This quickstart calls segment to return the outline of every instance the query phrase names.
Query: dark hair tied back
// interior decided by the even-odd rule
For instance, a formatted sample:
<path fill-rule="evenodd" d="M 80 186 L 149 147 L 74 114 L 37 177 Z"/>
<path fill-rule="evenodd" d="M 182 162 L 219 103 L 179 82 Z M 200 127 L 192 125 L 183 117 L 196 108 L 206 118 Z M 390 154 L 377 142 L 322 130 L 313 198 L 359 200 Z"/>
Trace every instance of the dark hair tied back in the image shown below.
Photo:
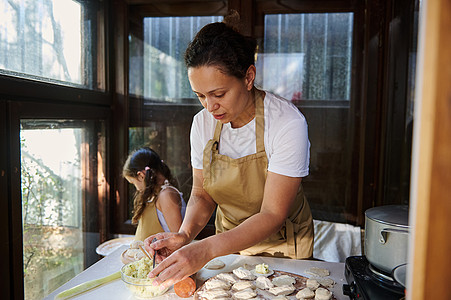
<path fill-rule="evenodd" d="M 239 13 L 235 10 L 232 9 L 228 11 L 227 15 L 224 16 L 223 23 L 235 30 L 235 31 L 240 32 L 241 32 L 242 26 L 241 19 Z"/>
<path fill-rule="evenodd" d="M 208 24 L 201 29 L 187 47 L 185 54 L 185 63 L 188 68 L 195 68 L 205 66 L 214 66 L 220 69 L 225 74 L 239 78 L 244 78 L 249 67 L 255 63 L 255 54 L 257 43 L 255 39 L 250 37 L 246 37 L 238 32 L 239 22 L 239 16 L 236 11 L 230 13 L 223 22 L 219 22 Z"/>
<path fill-rule="evenodd" d="M 143 147 L 132 152 L 127 159 L 123 167 L 123 176 L 126 177 L 136 178 L 138 176 L 138 172 L 145 172 L 145 190 L 141 192 L 136 192 L 134 200 L 134 214 L 132 219 L 132 223 L 136 224 L 143 212 L 146 205 L 147 201 L 158 195 L 159 192 L 157 178 L 158 173 L 162 174 L 173 186 L 177 187 L 177 183 L 168 166 L 163 162 L 158 154 L 152 149 L 147 147 Z"/>

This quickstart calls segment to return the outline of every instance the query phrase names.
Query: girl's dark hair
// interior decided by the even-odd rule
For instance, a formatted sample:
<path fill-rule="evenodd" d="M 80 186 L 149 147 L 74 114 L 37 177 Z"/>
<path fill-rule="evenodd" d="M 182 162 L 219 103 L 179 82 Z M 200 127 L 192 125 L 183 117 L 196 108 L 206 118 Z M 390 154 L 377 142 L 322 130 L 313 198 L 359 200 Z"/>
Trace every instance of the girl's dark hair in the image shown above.
<path fill-rule="evenodd" d="M 159 173 L 163 175 L 173 186 L 177 187 L 177 182 L 173 177 L 169 168 L 161 159 L 155 151 L 147 147 L 143 147 L 132 152 L 128 157 L 124 164 L 122 173 L 123 177 L 137 178 L 139 170 L 145 172 L 145 190 L 141 192 L 136 191 L 134 198 L 134 205 L 132 223 L 136 224 L 141 216 L 146 206 L 147 201 L 153 197 L 158 195 L 159 189 L 157 182 L 157 174 Z M 149 167 L 147 171 L 145 167 Z"/>
<path fill-rule="evenodd" d="M 204 66 L 216 66 L 225 74 L 239 78 L 244 78 L 249 67 L 255 63 L 255 54 L 257 43 L 255 39 L 241 34 L 233 27 L 221 22 L 217 22 L 206 25 L 200 30 L 189 44 L 185 52 L 185 63 L 187 68 L 194 68 Z M 226 17 L 225 21 L 229 20 Z"/>

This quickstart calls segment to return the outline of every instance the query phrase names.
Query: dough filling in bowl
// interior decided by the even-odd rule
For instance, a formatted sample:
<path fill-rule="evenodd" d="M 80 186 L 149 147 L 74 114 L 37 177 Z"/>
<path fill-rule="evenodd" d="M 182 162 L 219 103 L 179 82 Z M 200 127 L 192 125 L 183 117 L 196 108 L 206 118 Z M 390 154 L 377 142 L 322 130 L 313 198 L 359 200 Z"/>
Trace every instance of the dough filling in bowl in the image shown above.
<path fill-rule="evenodd" d="M 160 290 L 160 287 L 152 285 L 154 279 L 147 277 L 148 273 L 152 270 L 152 261 L 146 257 L 137 261 L 129 263 L 125 265 L 121 268 L 121 275 L 122 281 L 126 284 L 127 288 L 131 291 L 136 298 L 143 299 L 147 299 L 159 296 L 165 293 L 169 289 Z"/>

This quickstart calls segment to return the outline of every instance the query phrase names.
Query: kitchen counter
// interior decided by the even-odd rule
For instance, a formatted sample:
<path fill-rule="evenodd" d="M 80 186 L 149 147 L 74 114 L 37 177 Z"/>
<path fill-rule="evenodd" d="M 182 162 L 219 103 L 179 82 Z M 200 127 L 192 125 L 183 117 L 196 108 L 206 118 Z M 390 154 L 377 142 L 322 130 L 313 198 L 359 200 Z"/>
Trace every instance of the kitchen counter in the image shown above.
<path fill-rule="evenodd" d="M 221 272 L 229 272 L 236 268 L 245 264 L 254 264 L 265 263 L 269 265 L 272 269 L 285 271 L 301 275 L 307 277 L 311 277 L 304 272 L 311 267 L 324 268 L 330 270 L 330 277 L 336 282 L 335 286 L 331 289 L 337 299 L 350 299 L 342 294 L 342 286 L 346 281 L 344 275 L 344 263 L 332 263 L 320 261 L 304 260 L 297 260 L 277 258 L 254 256 L 229 255 L 217 258 L 223 261 L 227 265 L 223 269 L 217 270 L 212 270 L 202 269 L 198 272 L 196 277 L 198 281 L 203 281 Z M 60 292 L 84 282 L 106 276 L 119 270 L 123 264 L 120 259 L 121 254 L 128 246 L 121 246 L 113 252 L 88 268 L 60 287 L 44 299 L 51 300 Z M 127 288 L 120 278 L 114 281 L 83 293 L 70 299 L 113 299 L 119 299 L 134 300 L 136 299 Z M 153 299 L 180 299 L 171 288 L 165 295 Z"/>

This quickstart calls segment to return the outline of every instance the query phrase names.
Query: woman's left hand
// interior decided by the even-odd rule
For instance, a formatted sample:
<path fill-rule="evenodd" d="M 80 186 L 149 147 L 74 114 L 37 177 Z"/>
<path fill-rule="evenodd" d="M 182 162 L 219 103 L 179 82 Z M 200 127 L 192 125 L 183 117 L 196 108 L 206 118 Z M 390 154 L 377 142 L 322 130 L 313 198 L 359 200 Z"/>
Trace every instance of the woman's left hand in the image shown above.
<path fill-rule="evenodd" d="M 200 270 L 211 258 L 208 250 L 208 246 L 203 245 L 204 241 L 199 241 L 184 246 L 174 252 L 160 263 L 158 265 L 155 269 L 150 272 L 148 276 L 151 278 L 155 278 L 154 285 L 161 285 L 162 289 L 170 286 L 184 279 Z"/>

